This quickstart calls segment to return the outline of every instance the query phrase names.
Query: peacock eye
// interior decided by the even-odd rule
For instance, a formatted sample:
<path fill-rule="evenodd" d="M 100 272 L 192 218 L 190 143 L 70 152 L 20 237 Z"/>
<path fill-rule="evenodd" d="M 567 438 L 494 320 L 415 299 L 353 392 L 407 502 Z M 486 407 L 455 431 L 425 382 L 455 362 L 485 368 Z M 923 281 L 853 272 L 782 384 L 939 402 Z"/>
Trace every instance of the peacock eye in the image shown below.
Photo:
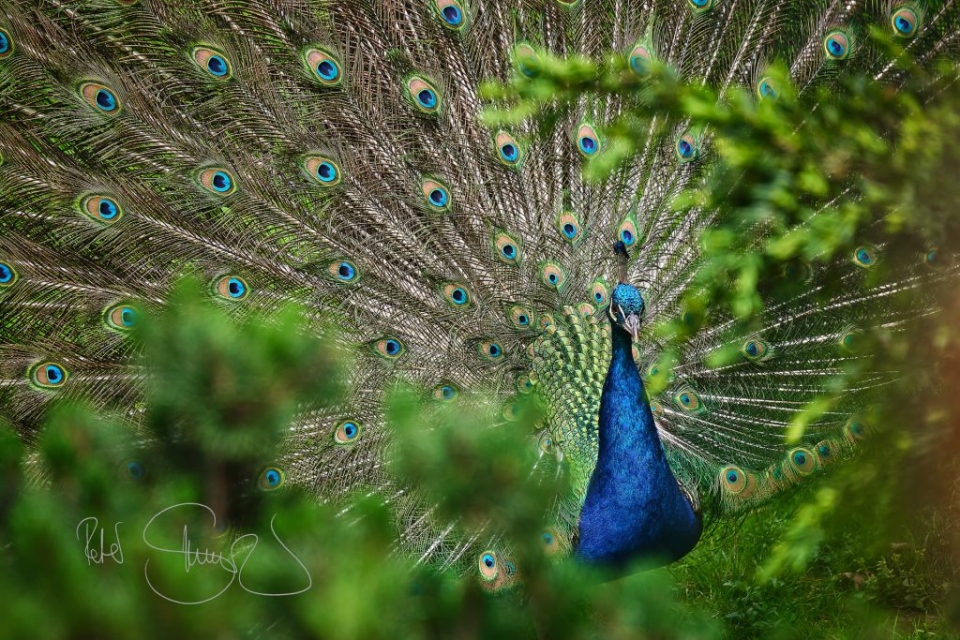
<path fill-rule="evenodd" d="M 685 411 L 691 413 L 699 412 L 703 407 L 699 395 L 692 389 L 686 388 L 678 392 L 674 397 L 675 401 L 680 408 Z"/>
<path fill-rule="evenodd" d="M 227 195 L 233 192 L 236 187 L 235 181 L 232 174 L 227 169 L 221 168 L 210 168 L 201 171 L 198 176 L 199 181 L 201 186 L 208 191 L 216 195 Z"/>
<path fill-rule="evenodd" d="M 803 475 L 813 472 L 816 468 L 816 458 L 812 452 L 804 448 L 798 448 L 791 451 L 788 455 L 792 468 L 797 472 Z"/>
<path fill-rule="evenodd" d="M 471 301 L 471 296 L 468 289 L 459 284 L 446 284 L 443 289 L 444 298 L 455 307 L 467 307 Z"/>
<path fill-rule="evenodd" d="M 355 265 L 351 262 L 344 260 L 332 262 L 328 267 L 328 271 L 333 278 L 337 281 L 345 283 L 354 283 L 359 277 L 359 273 Z"/>
<path fill-rule="evenodd" d="M 630 65 L 631 69 L 634 73 L 642 78 L 649 76 L 652 57 L 648 49 L 644 46 L 638 45 L 632 51 L 630 55 Z"/>
<path fill-rule="evenodd" d="M 497 257 L 503 262 L 514 265 L 518 264 L 520 256 L 519 242 L 514 238 L 506 233 L 500 232 L 494 237 L 494 245 Z"/>
<path fill-rule="evenodd" d="M 456 0 L 436 0 L 436 6 L 444 26 L 454 30 L 460 30 L 466 25 L 465 13 L 462 4 Z"/>
<path fill-rule="evenodd" d="M 872 268 L 876 263 L 879 256 L 877 249 L 871 246 L 864 245 L 856 248 L 854 252 L 854 263 L 858 266 L 864 268 Z"/>
<path fill-rule="evenodd" d="M 399 340 L 395 338 L 385 338 L 378 341 L 374 344 L 374 349 L 377 354 L 391 360 L 395 360 L 404 354 L 406 349 L 403 343 Z"/>
<path fill-rule="evenodd" d="M 857 418 L 851 418 L 845 423 L 843 431 L 847 441 L 854 444 L 862 439 L 866 432 L 867 426 Z"/>
<path fill-rule="evenodd" d="M 704 12 L 712 8 L 715 0 L 687 0 L 689 5 L 694 11 L 699 13 Z"/>
<path fill-rule="evenodd" d="M 280 468 L 271 466 L 263 470 L 260 474 L 258 480 L 258 485 L 261 490 L 268 491 L 273 491 L 282 487 L 285 482 L 285 474 Z"/>
<path fill-rule="evenodd" d="M 594 128 L 588 124 L 583 124 L 579 126 L 577 133 L 577 145 L 579 150 L 584 156 L 589 157 L 596 154 L 600 147 L 599 138 Z"/>
<path fill-rule="evenodd" d="M 406 88 L 415 106 L 422 112 L 428 114 L 435 114 L 440 110 L 441 104 L 441 99 L 438 91 L 430 82 L 420 76 L 411 76 L 406 82 Z"/>
<path fill-rule="evenodd" d="M 636 223 L 632 217 L 628 217 L 620 226 L 618 233 L 619 239 L 623 242 L 625 246 L 629 248 L 636 242 L 638 237 Z"/>
<path fill-rule="evenodd" d="M 827 57 L 834 60 L 843 60 L 849 57 L 850 51 L 850 40 L 846 33 L 842 31 L 833 31 L 828 33 L 824 40 L 824 47 Z"/>
<path fill-rule="evenodd" d="M 351 420 L 345 420 L 338 424 L 334 432 L 334 439 L 337 444 L 348 444 L 356 441 L 361 432 L 361 427 L 358 422 Z"/>
<path fill-rule="evenodd" d="M 479 560 L 479 568 L 481 576 L 484 580 L 490 581 L 495 580 L 499 572 L 499 568 L 497 558 L 495 553 L 491 551 L 486 551 L 481 554 Z"/>
<path fill-rule="evenodd" d="M 757 84 L 757 93 L 760 98 L 765 99 L 776 99 L 779 95 L 776 84 L 772 78 L 768 77 L 763 77 Z"/>
<path fill-rule="evenodd" d="M 54 389 L 62 386 L 66 381 L 69 375 L 67 371 L 62 365 L 51 362 L 43 362 L 31 368 L 29 375 L 30 379 L 36 386 L 46 389 Z"/>
<path fill-rule="evenodd" d="M 508 316 L 514 327 L 521 330 L 529 328 L 533 322 L 534 314 L 528 309 L 522 306 L 517 305 L 510 307 L 508 312 Z"/>
<path fill-rule="evenodd" d="M 140 461 L 131 459 L 126 461 L 121 464 L 121 475 L 126 479 L 135 481 L 139 481 L 143 479 L 146 473 L 143 465 Z"/>
<path fill-rule="evenodd" d="M 229 79 L 232 75 L 232 67 L 226 55 L 213 49 L 205 47 L 196 47 L 192 53 L 192 58 L 199 68 L 214 78 L 222 80 Z"/>
<path fill-rule="evenodd" d="M 514 167 L 519 166 L 522 156 L 520 147 L 516 140 L 508 133 L 502 131 L 497 133 L 495 140 L 495 144 L 498 154 L 498 159 L 504 164 Z"/>
<path fill-rule="evenodd" d="M 826 442 L 822 442 L 817 445 L 817 453 L 821 459 L 825 459 L 831 457 L 832 453 L 832 449 L 830 445 Z"/>
<path fill-rule="evenodd" d="M 489 340 L 485 340 L 479 343 L 478 348 L 480 355 L 489 360 L 494 361 L 500 361 L 504 356 L 504 350 L 500 344 L 494 341 Z"/>
<path fill-rule="evenodd" d="M 17 281 L 18 277 L 17 273 L 10 264 L 4 262 L 0 262 L 0 288 L 4 288 L 12 286 Z"/>
<path fill-rule="evenodd" d="M 8 32 L 4 29 L 0 29 L 0 59 L 7 57 L 13 52 L 13 42 Z"/>
<path fill-rule="evenodd" d="M 80 85 L 80 94 L 87 103 L 104 113 L 113 115 L 120 111 L 120 103 L 115 94 L 110 88 L 103 84 L 94 82 L 88 82 Z"/>
<path fill-rule="evenodd" d="M 538 441 L 538 446 L 541 451 L 546 454 L 552 454 L 554 451 L 554 442 L 552 437 L 549 432 L 544 432 L 540 437 Z"/>
<path fill-rule="evenodd" d="M 755 362 L 763 360 L 769 354 L 770 348 L 769 344 L 760 340 L 753 339 L 745 342 L 741 350 L 742 353 L 746 359 Z"/>
<path fill-rule="evenodd" d="M 81 212 L 94 220 L 107 224 L 112 224 L 119 220 L 123 215 L 123 211 L 117 202 L 113 199 L 105 196 L 92 195 L 84 198 L 81 202 L 80 208 Z"/>
<path fill-rule="evenodd" d="M 421 186 L 421 190 L 426 200 L 428 207 L 434 211 L 439 212 L 447 212 L 450 208 L 451 204 L 449 191 L 445 185 L 436 180 L 429 179 L 424 181 Z"/>
<path fill-rule="evenodd" d="M 576 244 L 581 239 L 581 225 L 577 217 L 571 212 L 564 212 L 559 216 L 557 226 L 564 239 L 572 244 Z"/>
<path fill-rule="evenodd" d="M 895 32 L 898 36 L 908 38 L 912 37 L 916 34 L 919 23 L 919 17 L 916 11 L 910 8 L 900 8 L 892 13 L 891 18 L 891 23 Z"/>
<path fill-rule="evenodd" d="M 108 308 L 104 316 L 106 323 L 110 328 L 122 331 L 129 331 L 136 325 L 137 319 L 137 314 L 134 308 L 127 304 L 119 304 L 112 307 Z"/>
<path fill-rule="evenodd" d="M 329 87 L 337 86 L 341 83 L 342 79 L 341 65 L 337 59 L 332 53 L 321 48 L 312 47 L 304 50 L 302 57 L 305 65 L 310 72 L 314 79 L 318 81 L 322 86 Z"/>
<path fill-rule="evenodd" d="M 733 465 L 729 465 L 720 470 L 719 476 L 721 487 L 728 493 L 739 496 L 743 498 L 747 497 L 752 493 L 755 483 L 753 476 L 739 467 Z"/>
<path fill-rule="evenodd" d="M 549 287 L 558 290 L 562 288 L 566 280 L 566 276 L 564 270 L 558 264 L 551 262 L 544 262 L 541 267 L 541 281 Z"/>
<path fill-rule="evenodd" d="M 838 345 L 842 351 L 849 353 L 855 353 L 861 349 L 862 345 L 862 332 L 855 326 L 851 325 L 846 327 L 841 331 L 838 342 Z"/>
<path fill-rule="evenodd" d="M 245 280 L 237 276 L 224 276 L 217 281 L 215 285 L 215 291 L 221 298 L 232 301 L 240 301 L 247 297 L 249 293 L 249 288 Z"/>
<path fill-rule="evenodd" d="M 341 182 L 342 176 L 339 165 L 333 160 L 324 156 L 315 155 L 306 157 L 302 164 L 307 174 L 323 187 L 329 187 L 337 185 Z"/>
<path fill-rule="evenodd" d="M 552 314 L 548 313 L 544 313 L 539 316 L 538 325 L 541 331 L 548 331 L 551 327 L 555 326 L 555 322 Z"/>
<path fill-rule="evenodd" d="M 693 134 L 688 132 L 683 134 L 677 141 L 675 150 L 679 160 L 682 162 L 691 162 L 697 159 L 699 151 L 696 138 Z"/>
<path fill-rule="evenodd" d="M 529 394 L 535 387 L 537 385 L 538 379 L 535 373 L 531 372 L 529 373 L 525 373 L 518 376 L 516 382 L 516 386 L 518 391 L 523 394 Z"/>
<path fill-rule="evenodd" d="M 535 50 L 528 44 L 520 44 L 515 47 L 513 57 L 518 69 L 524 76 L 531 77 L 536 77 L 539 73 L 537 66 L 539 61 L 539 57 Z"/>
<path fill-rule="evenodd" d="M 458 390 L 452 384 L 446 383 L 435 386 L 433 393 L 433 396 L 436 400 L 447 401 L 453 400 L 458 394 Z"/>
<path fill-rule="evenodd" d="M 595 281 L 591 287 L 591 298 L 594 303 L 599 306 L 605 306 L 608 300 L 609 292 L 607 285 L 602 281 Z"/>
<path fill-rule="evenodd" d="M 665 410 L 663 406 L 660 402 L 655 401 L 651 401 L 650 406 L 651 412 L 655 418 L 663 418 L 665 414 Z"/>

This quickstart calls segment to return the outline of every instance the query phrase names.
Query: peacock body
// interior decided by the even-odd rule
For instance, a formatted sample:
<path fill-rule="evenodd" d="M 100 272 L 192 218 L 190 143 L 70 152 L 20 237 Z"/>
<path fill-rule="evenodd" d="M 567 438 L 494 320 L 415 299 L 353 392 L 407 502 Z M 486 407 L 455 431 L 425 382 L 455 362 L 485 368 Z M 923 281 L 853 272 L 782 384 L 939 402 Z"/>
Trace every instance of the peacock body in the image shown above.
<path fill-rule="evenodd" d="M 890 320 L 875 312 L 899 287 L 865 288 L 861 276 L 877 260 L 877 248 L 866 245 L 841 266 L 846 292 L 826 307 L 818 301 L 817 272 L 802 269 L 802 292 L 770 309 L 764 328 L 731 337 L 732 321 L 718 318 L 693 335 L 666 380 L 659 367 L 660 338 L 646 330 L 655 320 L 678 315 L 699 256 L 695 232 L 711 224 L 713 211 L 676 214 L 670 200 L 701 177 L 710 133 L 669 126 L 608 179 L 595 184 L 581 177 L 582 164 L 603 150 L 602 123 L 625 107 L 614 100 L 585 104 L 543 139 L 526 123 L 511 131 L 485 129 L 479 122 L 481 81 L 533 74 L 539 52 L 594 57 L 623 53 L 639 76 L 653 58 L 720 90 L 746 84 L 763 100 L 777 91 L 764 65 L 786 59 L 799 91 L 831 80 L 848 67 L 890 73 L 889 62 L 867 47 L 858 50 L 855 34 L 874 24 L 895 32 L 922 59 L 950 45 L 957 20 L 953 2 L 713 0 L 518 0 L 491 2 L 444 0 L 202 0 L 185 4 L 166 0 L 6 1 L 0 18 L 0 384 L 3 413 L 30 442 L 52 398 L 86 397 L 138 419 L 141 376 L 127 334 L 140 318 L 163 307 L 173 283 L 186 272 L 203 274 L 212 295 L 240 317 L 294 302 L 304 305 L 306 330 L 332 319 L 357 357 L 346 396 L 333 408 L 305 413 L 292 427 L 286 456 L 265 484 L 299 483 L 331 499 L 359 486 L 373 487 L 394 504 L 402 544 L 421 559 L 473 569 L 499 586 L 514 569 L 498 555 L 495 535 L 462 541 L 386 475 L 380 462 L 391 438 L 382 409 L 387 388 L 397 378 L 430 390 L 434 403 L 456 402 L 477 392 L 497 394 L 509 412 L 515 398 L 535 392 L 552 407 L 537 444 L 544 458 L 562 460 L 573 490 L 558 507 L 546 542 L 592 563 L 619 564 L 640 556 L 679 558 L 697 544 L 702 515 L 746 508 L 817 470 L 863 436 L 862 398 L 855 393 L 808 429 L 800 446 L 784 445 L 784 429 L 831 375 L 856 355 L 843 348 L 855 329 Z M 730 343 L 742 351 L 737 364 L 710 367 L 704 356 Z M 612 246 L 618 240 L 630 255 L 622 274 Z M 655 379 L 659 392 L 648 397 L 643 383 Z"/>

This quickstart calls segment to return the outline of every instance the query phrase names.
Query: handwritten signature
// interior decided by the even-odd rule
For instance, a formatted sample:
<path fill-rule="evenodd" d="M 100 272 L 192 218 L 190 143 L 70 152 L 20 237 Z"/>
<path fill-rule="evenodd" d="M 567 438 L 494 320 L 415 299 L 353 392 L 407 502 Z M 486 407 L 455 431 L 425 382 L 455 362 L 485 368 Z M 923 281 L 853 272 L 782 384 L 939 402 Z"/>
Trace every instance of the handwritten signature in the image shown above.
<path fill-rule="evenodd" d="M 144 576 L 148 586 L 155 594 L 173 603 L 188 605 L 196 605 L 209 602 L 222 595 L 236 582 L 243 590 L 255 595 L 274 597 L 291 596 L 306 592 L 312 587 L 312 577 L 307 568 L 280 538 L 274 527 L 275 516 L 271 519 L 270 530 L 275 540 L 297 564 L 306 576 L 306 586 L 296 591 L 277 593 L 256 591 L 244 583 L 243 571 L 260 542 L 259 535 L 250 533 L 235 538 L 226 553 L 204 548 L 195 548 L 188 526 L 183 525 L 182 540 L 180 548 L 167 548 L 154 544 L 148 537 L 151 528 L 160 517 L 176 510 L 200 508 L 206 511 L 212 519 L 212 528 L 216 528 L 217 520 L 214 511 L 206 505 L 192 502 L 173 505 L 158 512 L 148 521 L 142 532 L 143 541 L 150 548 L 163 554 L 183 555 L 184 572 L 189 573 L 192 569 L 207 565 L 218 567 L 230 576 L 229 580 L 221 590 L 208 598 L 192 601 L 178 599 L 160 591 L 151 580 L 150 567 L 151 557 L 144 562 Z M 100 527 L 97 517 L 87 517 L 80 521 L 76 529 L 77 539 L 84 541 L 84 553 L 89 565 L 103 564 L 108 558 L 119 565 L 124 562 L 119 533 L 120 521 L 114 524 L 114 541 L 107 544 L 105 528 Z"/>

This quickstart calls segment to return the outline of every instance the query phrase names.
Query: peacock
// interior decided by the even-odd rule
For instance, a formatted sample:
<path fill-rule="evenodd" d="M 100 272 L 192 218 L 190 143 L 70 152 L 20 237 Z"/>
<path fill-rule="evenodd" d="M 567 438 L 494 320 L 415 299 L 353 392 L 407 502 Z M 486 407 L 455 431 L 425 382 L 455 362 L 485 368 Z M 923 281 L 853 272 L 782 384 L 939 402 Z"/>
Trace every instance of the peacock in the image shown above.
<path fill-rule="evenodd" d="M 694 237 L 713 220 L 711 210 L 678 213 L 670 201 L 704 175 L 710 132 L 665 126 L 606 180 L 584 180 L 583 165 L 605 150 L 601 125 L 625 105 L 585 102 L 540 137 L 531 122 L 494 130 L 481 123 L 482 82 L 535 76 L 541 56 L 624 56 L 641 79 L 655 60 L 720 91 L 747 85 L 759 100 L 777 97 L 766 65 L 784 59 L 799 91 L 830 81 L 847 68 L 890 74 L 890 63 L 862 37 L 870 27 L 885 29 L 921 60 L 948 48 L 957 26 L 953 2 L 882 0 L 369 0 L 6 0 L 0 16 L 0 396 L 2 414 L 29 444 L 35 439 L 51 401 L 84 397 L 138 422 L 143 379 L 129 331 L 165 305 L 173 285 L 186 272 L 201 275 L 210 297 L 239 318 L 297 303 L 305 332 L 333 321 L 340 343 L 355 355 L 345 394 L 332 406 L 306 412 L 291 426 L 285 452 L 254 480 L 266 490 L 298 484 L 331 501 L 360 486 L 375 487 L 394 508 L 400 546 L 418 560 L 471 572 L 496 589 L 511 584 L 519 569 L 493 531 L 464 540 L 383 470 L 391 435 L 384 408 L 388 390 L 397 379 L 428 391 L 424 403 L 453 404 L 480 393 L 498 397 L 508 418 L 520 399 L 536 395 L 550 407 L 534 442 L 538 456 L 561 466 L 570 485 L 542 536 L 544 547 L 598 566 L 621 566 L 640 558 L 675 561 L 696 547 L 708 519 L 752 508 L 852 450 L 867 432 L 866 400 L 854 392 L 806 429 L 802 443 L 786 446 L 783 434 L 795 416 L 855 354 L 846 348 L 857 331 L 888 320 L 879 311 L 900 288 L 868 286 L 863 277 L 879 259 L 882 248 L 866 243 L 837 268 L 844 292 L 826 306 L 817 296 L 819 272 L 803 264 L 793 270 L 802 286 L 791 299 L 771 305 L 763 326 L 744 334 L 722 313 L 697 327 L 669 368 L 660 359 L 664 338 L 648 329 L 661 319 L 679 317 L 701 254 Z M 733 344 L 738 361 L 714 366 L 705 355 Z"/>

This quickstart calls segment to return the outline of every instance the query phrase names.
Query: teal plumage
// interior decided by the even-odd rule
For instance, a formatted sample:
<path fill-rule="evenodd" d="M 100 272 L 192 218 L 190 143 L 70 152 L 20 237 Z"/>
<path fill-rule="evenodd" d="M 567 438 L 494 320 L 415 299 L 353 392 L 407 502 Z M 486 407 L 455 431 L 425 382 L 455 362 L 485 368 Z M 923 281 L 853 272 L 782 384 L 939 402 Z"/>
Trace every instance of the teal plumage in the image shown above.
<path fill-rule="evenodd" d="M 292 302 L 303 304 L 305 331 L 332 320 L 357 359 L 346 396 L 334 408 L 305 413 L 292 428 L 286 457 L 266 482 L 303 484 L 329 500 L 357 486 L 373 487 L 396 506 L 400 539 L 418 557 L 475 569 L 499 586 L 495 539 L 461 541 L 384 472 L 381 457 L 391 439 L 382 407 L 388 383 L 399 378 L 432 391 L 436 400 L 455 402 L 475 393 L 494 393 L 509 407 L 517 396 L 536 392 L 551 403 L 549 419 L 538 440 L 542 455 L 562 460 L 574 491 L 557 509 L 549 544 L 567 549 L 576 543 L 577 520 L 597 458 L 597 421 L 613 330 L 603 318 L 619 276 L 611 246 L 620 239 L 632 254 L 626 280 L 643 289 L 646 323 L 683 314 L 679 304 L 699 259 L 693 236 L 713 220 L 709 209 L 678 215 L 669 205 L 675 195 L 698 180 L 710 154 L 710 131 L 659 126 L 638 155 L 600 184 L 582 179 L 583 162 L 604 150 L 602 124 L 625 107 L 615 100 L 585 104 L 541 139 L 526 122 L 510 132 L 481 125 L 481 81 L 534 74 L 539 52 L 594 57 L 623 53 L 638 76 L 654 58 L 725 93 L 733 86 L 750 86 L 761 100 L 779 91 L 768 65 L 783 59 L 799 92 L 830 81 L 848 68 L 895 74 L 889 62 L 860 35 L 872 25 L 896 31 L 921 63 L 955 48 L 956 2 L 711 0 L 455 2 L 279 0 L 205 0 L 198 2 L 86 0 L 75 2 L 9 2 L 0 18 L 0 384 L 3 413 L 28 441 L 35 437 L 50 399 L 85 396 L 136 421 L 142 376 L 128 327 L 163 307 L 172 284 L 187 271 L 209 282 L 209 293 L 241 317 Z M 731 320 L 714 317 L 686 344 L 667 381 L 659 368 L 660 339 L 641 328 L 636 357 L 643 379 L 658 381 L 649 405 L 670 466 L 697 509 L 716 514 L 749 506 L 816 470 L 862 437 L 864 401 L 856 392 L 808 429 L 801 446 L 785 447 L 784 428 L 854 352 L 847 348 L 860 328 L 901 319 L 878 315 L 884 299 L 915 280 L 869 289 L 859 281 L 883 251 L 866 243 L 840 270 L 849 287 L 825 309 L 816 296 L 818 273 L 800 264 L 793 275 L 806 286 L 796 297 L 770 307 L 767 325 L 744 335 Z M 709 366 L 706 355 L 732 344 L 743 354 L 736 364 Z"/>

